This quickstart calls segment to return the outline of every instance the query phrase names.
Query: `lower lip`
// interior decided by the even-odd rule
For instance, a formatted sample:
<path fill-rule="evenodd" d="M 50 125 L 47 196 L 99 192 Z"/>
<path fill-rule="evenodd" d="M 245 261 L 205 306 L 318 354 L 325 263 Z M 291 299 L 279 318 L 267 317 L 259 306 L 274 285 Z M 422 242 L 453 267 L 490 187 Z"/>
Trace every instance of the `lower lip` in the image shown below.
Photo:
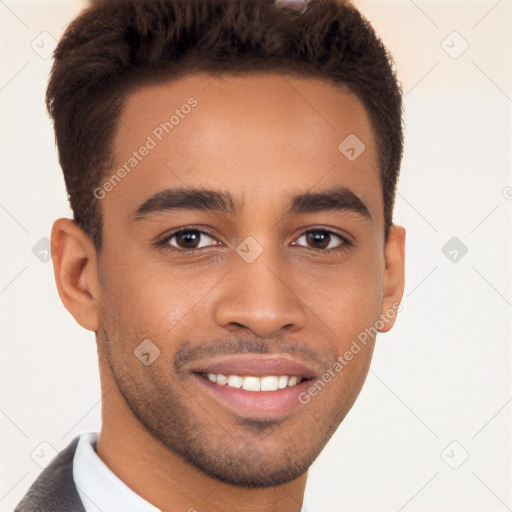
<path fill-rule="evenodd" d="M 288 412 L 298 405 L 302 405 L 299 400 L 299 395 L 308 389 L 310 385 L 309 381 L 304 381 L 294 386 L 272 391 L 248 391 L 240 388 L 236 388 L 226 385 L 218 385 L 197 374 L 193 374 L 199 381 L 200 385 L 204 386 L 211 396 L 238 412 L 251 415 L 282 415 Z"/>

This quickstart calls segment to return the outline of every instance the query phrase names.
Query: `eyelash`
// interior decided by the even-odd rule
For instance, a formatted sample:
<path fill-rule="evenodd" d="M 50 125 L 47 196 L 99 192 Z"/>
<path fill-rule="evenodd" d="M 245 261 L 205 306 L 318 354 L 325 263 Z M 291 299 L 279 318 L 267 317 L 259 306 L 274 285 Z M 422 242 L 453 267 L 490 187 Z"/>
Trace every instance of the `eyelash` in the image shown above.
<path fill-rule="evenodd" d="M 183 253 L 190 253 L 207 250 L 212 247 L 185 249 L 175 247 L 169 245 L 169 242 L 174 236 L 190 232 L 197 232 L 208 236 L 215 239 L 215 237 L 206 231 L 193 227 L 189 227 L 187 228 L 181 228 L 166 235 L 155 242 L 155 244 L 158 248 L 175 251 Z M 322 228 L 312 228 L 302 231 L 297 239 L 308 233 L 313 232 L 318 232 L 333 235 L 341 240 L 342 243 L 336 248 L 329 249 L 309 248 L 311 250 L 317 253 L 332 254 L 337 254 L 347 250 L 349 248 L 355 246 L 347 238 L 333 231 Z M 301 245 L 297 247 L 301 247 L 307 249 L 308 247 Z"/>

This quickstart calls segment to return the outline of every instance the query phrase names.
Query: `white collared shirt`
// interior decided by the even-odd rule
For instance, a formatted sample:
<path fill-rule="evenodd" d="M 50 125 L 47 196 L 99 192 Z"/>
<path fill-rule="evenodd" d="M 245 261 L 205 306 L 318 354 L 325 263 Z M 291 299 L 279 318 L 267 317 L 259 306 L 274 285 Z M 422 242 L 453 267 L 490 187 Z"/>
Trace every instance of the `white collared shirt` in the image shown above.
<path fill-rule="evenodd" d="M 138 495 L 113 473 L 99 457 L 94 449 L 98 438 L 98 433 L 93 432 L 81 434 L 73 460 L 73 478 L 86 512 L 162 512 Z"/>

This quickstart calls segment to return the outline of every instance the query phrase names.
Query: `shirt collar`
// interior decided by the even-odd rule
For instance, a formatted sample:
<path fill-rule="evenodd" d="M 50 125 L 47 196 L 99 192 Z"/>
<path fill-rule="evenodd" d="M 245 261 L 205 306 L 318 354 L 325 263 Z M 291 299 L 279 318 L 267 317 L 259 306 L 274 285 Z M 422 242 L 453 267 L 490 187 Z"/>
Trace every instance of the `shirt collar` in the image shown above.
<path fill-rule="evenodd" d="M 77 490 L 87 512 L 162 512 L 139 496 L 112 472 L 96 453 L 96 445 L 99 433 L 92 432 L 81 434 L 73 460 L 73 477 Z"/>

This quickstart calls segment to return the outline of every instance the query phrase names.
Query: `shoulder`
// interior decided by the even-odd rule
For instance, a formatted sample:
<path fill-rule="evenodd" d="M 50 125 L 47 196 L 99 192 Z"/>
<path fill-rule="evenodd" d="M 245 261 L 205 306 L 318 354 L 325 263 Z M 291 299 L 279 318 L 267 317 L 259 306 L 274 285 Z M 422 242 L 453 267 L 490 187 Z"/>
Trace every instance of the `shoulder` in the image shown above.
<path fill-rule="evenodd" d="M 16 508 L 13 512 L 85 512 L 73 479 L 73 460 L 79 439 L 79 435 L 63 450 L 58 454 L 48 467 L 43 470 Z"/>

